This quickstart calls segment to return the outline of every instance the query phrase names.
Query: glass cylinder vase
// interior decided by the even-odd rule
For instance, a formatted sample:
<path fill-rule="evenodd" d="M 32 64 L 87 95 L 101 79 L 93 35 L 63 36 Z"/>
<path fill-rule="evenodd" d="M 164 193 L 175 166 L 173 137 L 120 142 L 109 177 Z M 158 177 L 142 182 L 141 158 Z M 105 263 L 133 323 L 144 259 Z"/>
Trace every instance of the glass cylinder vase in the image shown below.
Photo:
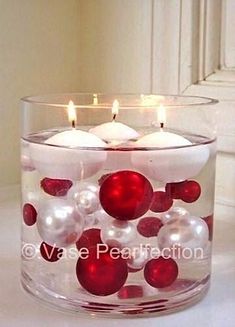
<path fill-rule="evenodd" d="M 32 295 L 58 308 L 66 310 L 116 316 L 134 316 L 166 314 L 186 307 L 200 300 L 209 288 L 211 269 L 216 146 L 215 117 L 215 100 L 197 97 L 154 95 L 59 94 L 23 98 L 22 103 L 22 126 L 21 151 L 22 183 L 22 286 Z"/>

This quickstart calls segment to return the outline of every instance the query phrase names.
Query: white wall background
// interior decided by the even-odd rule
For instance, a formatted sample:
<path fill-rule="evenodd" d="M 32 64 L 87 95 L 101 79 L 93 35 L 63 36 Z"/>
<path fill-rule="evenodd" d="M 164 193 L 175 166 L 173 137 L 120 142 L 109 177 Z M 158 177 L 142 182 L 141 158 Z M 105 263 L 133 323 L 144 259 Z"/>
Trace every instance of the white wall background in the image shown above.
<path fill-rule="evenodd" d="M 80 0 L 80 20 L 81 24 L 80 35 L 80 78 L 81 76 L 80 86 L 83 91 L 112 92 L 150 92 L 151 84 L 151 30 L 152 0 L 100 0 L 96 1 L 88 0 Z"/>
<path fill-rule="evenodd" d="M 76 91 L 79 78 L 79 44 L 78 40 L 79 28 L 79 1 L 73 0 L 0 0 L 0 186 L 18 182 L 19 178 L 19 137 L 20 133 L 19 124 L 20 111 L 19 106 L 19 99 L 25 95 L 56 92 Z"/>

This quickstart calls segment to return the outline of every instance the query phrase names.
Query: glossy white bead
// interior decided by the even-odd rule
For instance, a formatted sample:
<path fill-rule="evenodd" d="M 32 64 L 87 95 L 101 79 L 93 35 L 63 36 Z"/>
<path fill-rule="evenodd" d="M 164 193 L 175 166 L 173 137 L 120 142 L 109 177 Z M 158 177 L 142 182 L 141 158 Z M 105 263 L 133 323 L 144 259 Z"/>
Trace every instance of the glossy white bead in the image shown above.
<path fill-rule="evenodd" d="M 168 222 L 173 219 L 178 219 L 182 218 L 187 217 L 189 216 L 189 212 L 185 209 L 182 207 L 174 207 L 169 210 L 168 211 L 161 214 L 159 214 L 159 216 L 164 224 Z"/>
<path fill-rule="evenodd" d="M 142 269 L 150 258 L 150 249 L 146 247 L 142 247 L 140 246 L 138 247 L 133 247 L 132 252 L 131 250 L 131 255 L 132 256 L 128 257 L 127 262 L 128 266 L 133 269 Z"/>
<path fill-rule="evenodd" d="M 130 222 L 122 221 L 114 219 L 112 219 L 103 224 L 101 232 L 101 238 L 104 243 L 110 246 L 115 247 L 122 248 L 128 246 L 134 242 L 137 236 L 136 228 L 134 224 Z"/>
<path fill-rule="evenodd" d="M 202 249 L 206 247 L 208 243 L 209 235 L 208 227 L 206 223 L 203 219 L 196 217 L 191 216 L 178 219 L 172 219 L 161 228 L 158 235 L 158 244 L 160 249 L 172 248 L 174 246 L 178 246 L 182 248 L 190 248 L 188 249 L 202 248 Z"/>
<path fill-rule="evenodd" d="M 82 213 L 86 214 L 90 214 L 94 212 L 98 209 L 100 205 L 99 198 L 99 188 L 96 184 L 88 183 L 78 183 L 73 186 L 72 186 L 68 192 L 67 197 L 75 201 L 78 207 L 81 211 Z"/>
<path fill-rule="evenodd" d="M 55 245 L 58 247 L 65 247 L 75 243 L 78 240 L 82 233 L 84 224 L 84 219 L 81 213 L 80 213 L 72 200 L 58 199 L 52 199 L 48 200 L 45 200 L 42 202 L 38 212 L 37 225 L 38 231 L 43 241 L 51 245 Z"/>

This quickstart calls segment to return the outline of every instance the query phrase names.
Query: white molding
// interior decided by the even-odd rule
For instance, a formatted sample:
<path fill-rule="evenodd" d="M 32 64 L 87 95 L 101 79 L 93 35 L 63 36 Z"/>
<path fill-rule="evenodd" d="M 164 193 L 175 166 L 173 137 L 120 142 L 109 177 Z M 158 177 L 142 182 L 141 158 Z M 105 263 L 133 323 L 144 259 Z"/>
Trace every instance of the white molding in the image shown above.
<path fill-rule="evenodd" d="M 205 80 L 197 84 L 190 85 L 183 93 L 187 95 L 195 95 L 209 97 L 218 99 L 220 101 L 234 102 L 235 100 L 235 93 L 234 86 L 232 85 L 228 85 L 228 82 L 224 81 L 216 82 L 208 80 L 209 81 Z"/>
<path fill-rule="evenodd" d="M 199 26 L 200 2 L 192 0 L 181 0 L 181 22 L 180 20 L 181 27 L 180 46 L 179 69 L 179 73 L 178 92 L 180 93 L 190 85 L 197 82 L 199 77 L 198 75 L 199 57 L 199 41 L 200 35 L 199 30 Z"/>
<path fill-rule="evenodd" d="M 220 62 L 220 44 L 221 22 L 221 0 L 202 0 L 198 1 L 192 0 L 173 0 L 169 1 L 161 0 L 153 0 L 152 59 L 152 92 L 159 93 L 181 93 L 188 87 L 194 83 L 203 80 L 217 69 L 219 68 Z"/>
<path fill-rule="evenodd" d="M 235 21 L 235 1 L 233 0 L 223 0 L 222 13 L 221 39 L 221 67 L 227 69 L 235 68 L 235 37 L 234 39 L 235 27 L 234 23 Z"/>
<path fill-rule="evenodd" d="M 179 93 L 193 83 L 198 81 L 199 26 L 199 2 L 194 0 L 173 0 L 169 1 L 161 0 L 153 0 L 153 21 L 152 38 L 153 42 L 152 51 L 152 93 Z"/>
<path fill-rule="evenodd" d="M 215 70 L 219 68 L 220 62 L 220 46 L 221 24 L 221 8 L 222 4 L 221 0 L 205 0 L 206 4 L 205 13 L 206 11 L 205 20 L 205 25 L 204 36 L 205 40 L 204 42 L 205 46 L 204 71 L 204 78 L 205 78 L 215 71 Z"/>

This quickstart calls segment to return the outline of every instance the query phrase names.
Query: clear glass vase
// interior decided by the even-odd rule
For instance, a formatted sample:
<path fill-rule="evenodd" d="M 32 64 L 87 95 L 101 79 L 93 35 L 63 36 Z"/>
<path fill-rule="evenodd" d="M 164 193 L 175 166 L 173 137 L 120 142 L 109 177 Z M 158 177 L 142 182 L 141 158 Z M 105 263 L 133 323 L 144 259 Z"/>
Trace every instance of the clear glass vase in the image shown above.
<path fill-rule="evenodd" d="M 22 124 L 21 155 L 22 177 L 22 283 L 27 292 L 55 307 L 72 311 L 94 313 L 110 316 L 145 315 L 157 315 L 179 310 L 200 300 L 207 291 L 210 283 L 216 149 L 215 114 L 215 100 L 206 98 L 177 96 L 149 95 L 61 94 L 22 98 Z"/>

